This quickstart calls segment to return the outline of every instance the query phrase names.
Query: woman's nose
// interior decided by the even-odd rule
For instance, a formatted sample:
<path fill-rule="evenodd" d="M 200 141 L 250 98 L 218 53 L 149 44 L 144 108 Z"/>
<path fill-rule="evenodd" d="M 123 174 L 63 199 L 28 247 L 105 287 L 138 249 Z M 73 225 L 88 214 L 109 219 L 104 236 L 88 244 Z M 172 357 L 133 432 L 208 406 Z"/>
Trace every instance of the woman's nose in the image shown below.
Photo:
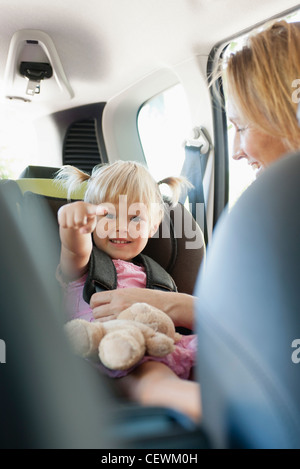
<path fill-rule="evenodd" d="M 233 151 L 232 158 L 235 160 L 239 160 L 246 157 L 245 153 L 241 146 L 240 138 L 238 133 L 236 130 L 233 145 Z"/>
<path fill-rule="evenodd" d="M 232 158 L 235 160 L 239 160 L 243 158 L 247 158 L 246 157 L 245 153 L 241 150 L 240 150 L 237 152 L 233 153 Z"/>

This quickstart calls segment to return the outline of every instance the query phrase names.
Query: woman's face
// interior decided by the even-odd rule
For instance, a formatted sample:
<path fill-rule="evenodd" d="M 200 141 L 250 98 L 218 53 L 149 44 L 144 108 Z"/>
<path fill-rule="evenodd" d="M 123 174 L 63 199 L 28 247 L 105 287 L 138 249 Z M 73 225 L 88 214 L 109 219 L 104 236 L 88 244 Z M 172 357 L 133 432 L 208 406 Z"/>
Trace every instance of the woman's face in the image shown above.
<path fill-rule="evenodd" d="M 259 130 L 252 125 L 244 121 L 231 101 L 228 105 L 228 117 L 235 127 L 235 133 L 232 159 L 239 160 L 245 158 L 254 169 L 263 169 L 281 157 L 287 150 L 281 139 L 275 136 L 271 136 Z"/>

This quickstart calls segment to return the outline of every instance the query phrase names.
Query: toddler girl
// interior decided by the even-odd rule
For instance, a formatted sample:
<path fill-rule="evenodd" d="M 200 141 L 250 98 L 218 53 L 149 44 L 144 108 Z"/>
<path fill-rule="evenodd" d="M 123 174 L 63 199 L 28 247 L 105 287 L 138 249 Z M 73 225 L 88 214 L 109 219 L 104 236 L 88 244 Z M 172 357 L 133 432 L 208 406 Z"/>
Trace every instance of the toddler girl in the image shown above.
<path fill-rule="evenodd" d="M 87 187 L 84 200 L 70 203 L 61 207 L 58 213 L 61 243 L 61 255 L 57 276 L 64 290 L 66 320 L 81 318 L 90 321 L 94 320 L 92 310 L 88 304 L 90 296 L 94 291 L 93 274 L 96 269 L 105 279 L 99 283 L 106 289 L 149 286 L 149 271 L 154 261 L 141 254 L 148 241 L 156 232 L 164 214 L 164 204 L 159 185 L 163 183 L 168 184 L 172 191 L 172 203 L 177 204 L 182 186 L 188 183 L 182 178 L 166 178 L 158 184 L 144 166 L 135 162 L 127 161 L 116 161 L 115 163 L 96 167 L 90 176 L 76 168 L 69 166 L 63 167 L 57 176 L 67 184 L 69 197 L 77 185 L 87 180 Z M 114 371 L 101 367 L 109 376 L 121 378 L 122 384 L 130 397 L 144 404 L 161 405 L 178 408 L 195 418 L 199 417 L 200 398 L 198 385 L 188 379 L 195 361 L 196 351 L 196 336 L 183 336 L 175 345 L 174 352 L 162 358 L 145 356 L 134 369 L 126 371 Z M 162 275 L 158 284 L 167 290 L 177 291 L 173 279 L 159 266 Z M 156 288 L 155 284 L 149 288 Z"/>

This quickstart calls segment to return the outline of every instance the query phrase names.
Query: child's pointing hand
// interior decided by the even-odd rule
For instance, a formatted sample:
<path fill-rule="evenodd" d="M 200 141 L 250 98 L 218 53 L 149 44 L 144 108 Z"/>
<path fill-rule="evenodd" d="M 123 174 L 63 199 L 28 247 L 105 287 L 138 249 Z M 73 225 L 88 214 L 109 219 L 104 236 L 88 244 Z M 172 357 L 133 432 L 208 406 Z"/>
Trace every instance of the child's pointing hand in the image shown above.
<path fill-rule="evenodd" d="M 83 234 L 92 233 L 96 226 L 97 220 L 97 216 L 105 215 L 107 213 L 107 209 L 103 204 L 96 205 L 81 201 L 78 201 L 65 205 L 59 209 L 58 214 L 58 222 L 61 228 L 79 230 L 79 232 Z"/>

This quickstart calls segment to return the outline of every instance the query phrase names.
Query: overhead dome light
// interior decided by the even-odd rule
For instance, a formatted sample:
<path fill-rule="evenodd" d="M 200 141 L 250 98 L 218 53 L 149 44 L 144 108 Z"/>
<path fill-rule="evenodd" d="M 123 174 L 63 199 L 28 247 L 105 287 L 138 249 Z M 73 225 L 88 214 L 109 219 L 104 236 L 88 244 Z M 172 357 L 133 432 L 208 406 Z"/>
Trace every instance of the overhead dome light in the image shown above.
<path fill-rule="evenodd" d="M 11 39 L 5 72 L 5 96 L 10 99 L 18 99 L 26 102 L 30 101 L 34 98 L 40 101 L 46 101 L 54 99 L 57 95 L 69 99 L 73 98 L 74 94 L 63 69 L 61 62 L 54 44 L 51 38 L 45 32 L 38 30 L 20 30 L 15 33 Z"/>

